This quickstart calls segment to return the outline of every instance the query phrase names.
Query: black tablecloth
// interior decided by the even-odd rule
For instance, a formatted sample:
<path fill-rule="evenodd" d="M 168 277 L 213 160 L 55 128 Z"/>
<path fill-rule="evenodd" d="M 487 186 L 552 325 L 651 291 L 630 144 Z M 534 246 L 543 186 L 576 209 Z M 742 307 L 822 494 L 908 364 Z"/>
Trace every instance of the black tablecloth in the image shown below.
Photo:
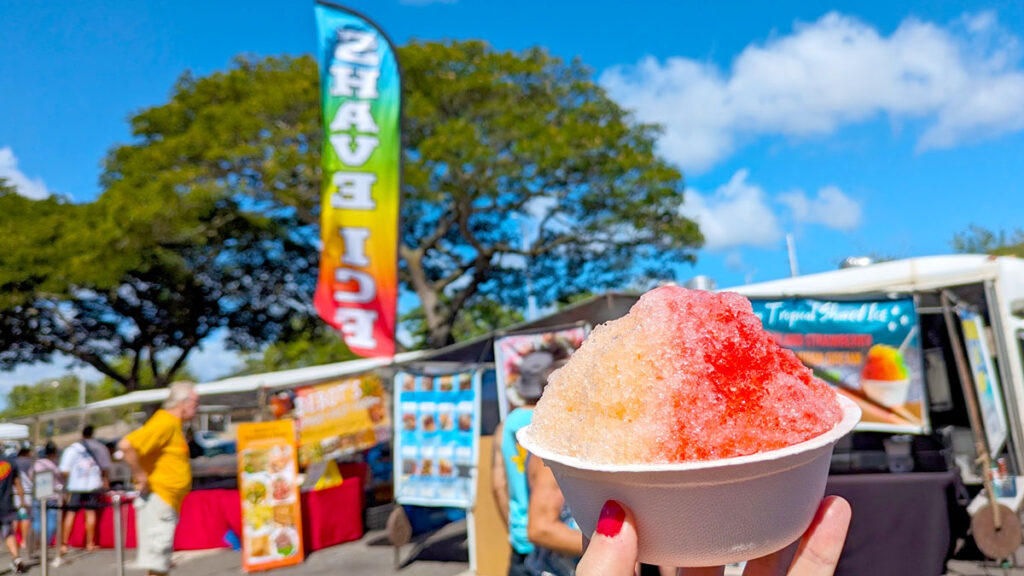
<path fill-rule="evenodd" d="M 835 475 L 829 478 L 826 493 L 842 496 L 851 503 L 853 514 L 850 530 L 836 575 L 909 576 L 936 576 L 944 573 L 944 564 L 952 548 L 951 525 L 962 521 L 965 514 L 957 504 L 958 476 L 953 472 L 936 473 Z"/>

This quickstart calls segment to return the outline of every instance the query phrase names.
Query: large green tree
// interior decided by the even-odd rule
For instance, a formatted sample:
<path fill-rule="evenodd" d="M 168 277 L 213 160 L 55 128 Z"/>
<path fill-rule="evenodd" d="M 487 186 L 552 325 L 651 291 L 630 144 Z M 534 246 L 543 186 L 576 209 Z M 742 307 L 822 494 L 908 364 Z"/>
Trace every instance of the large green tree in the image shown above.
<path fill-rule="evenodd" d="M 521 309 L 526 303 L 528 285 L 541 306 L 580 292 L 671 274 L 669 264 L 692 261 L 702 238 L 695 223 L 681 216 L 683 181 L 680 173 L 655 154 L 657 127 L 638 123 L 593 82 L 592 71 L 578 61 L 567 63 L 537 48 L 520 53 L 494 51 L 482 42 L 415 43 L 400 49 L 405 85 L 403 220 L 400 251 L 402 280 L 420 298 L 430 346 L 450 344 L 459 315 L 488 299 Z"/>
<path fill-rule="evenodd" d="M 12 242 L 0 257 L 0 367 L 41 360 L 63 354 L 90 365 L 129 390 L 138 387 L 145 369 L 158 386 L 168 383 L 198 345 L 214 331 L 226 330 L 229 345 L 244 352 L 309 337 L 319 326 L 310 305 L 318 261 L 321 127 L 317 66 L 311 57 L 238 59 L 230 69 L 200 78 L 185 73 L 175 86 L 168 103 L 141 111 L 131 118 L 132 142 L 112 149 L 106 160 L 98 200 L 79 205 L 53 198 L 34 202 L 6 191 L 0 195 L 0 233 Z M 681 174 L 655 154 L 656 127 L 637 123 L 593 82 L 591 71 L 578 62 L 565 63 L 537 48 L 520 53 L 494 51 L 481 42 L 413 43 L 399 49 L 404 75 L 403 176 L 400 275 L 404 288 L 418 296 L 430 346 L 452 343 L 454 328 L 473 310 L 524 306 L 529 286 L 542 307 L 579 292 L 668 275 L 672 264 L 691 261 L 702 239 L 695 223 L 678 214 L 684 198 Z"/>
<path fill-rule="evenodd" d="M 310 187 L 317 186 L 315 155 L 310 154 L 318 116 L 315 69 L 308 60 L 267 59 L 254 64 L 240 59 L 231 70 L 198 80 L 186 74 L 178 81 L 169 103 L 140 112 L 131 119 L 134 142 L 113 149 L 104 163 L 103 192 L 94 202 L 74 204 L 54 198 L 34 202 L 7 190 L 0 194 L 0 235 L 10 242 L 0 256 L 0 367 L 51 359 L 60 353 L 89 365 L 131 391 L 139 386 L 144 374 L 156 385 L 166 385 L 182 369 L 190 352 L 216 330 L 226 330 L 229 347 L 250 351 L 309 332 L 317 324 L 309 299 L 316 280 L 317 238 L 302 211 L 309 209 Z M 312 159 L 304 175 L 303 164 L 289 159 L 301 154 Z M 300 192 L 307 200 L 291 202 Z"/>

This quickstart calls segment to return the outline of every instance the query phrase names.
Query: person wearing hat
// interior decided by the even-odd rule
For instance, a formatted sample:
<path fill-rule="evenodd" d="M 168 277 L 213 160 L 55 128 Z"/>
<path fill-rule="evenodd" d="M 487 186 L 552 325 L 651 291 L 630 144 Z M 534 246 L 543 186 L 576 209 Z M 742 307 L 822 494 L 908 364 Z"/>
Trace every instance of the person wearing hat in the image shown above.
<path fill-rule="evenodd" d="M 553 528 L 547 521 L 548 515 L 537 516 L 537 511 L 562 506 L 557 502 L 549 502 L 549 496 L 562 497 L 556 483 L 552 486 L 547 483 L 539 484 L 538 497 L 531 503 L 531 484 L 528 478 L 529 454 L 516 440 L 516 431 L 530 424 L 534 407 L 541 396 L 550 374 L 564 363 L 564 359 L 556 357 L 551 351 L 542 350 L 532 352 L 522 357 L 519 367 L 519 375 L 514 391 L 523 404 L 511 411 L 495 430 L 494 455 L 492 461 L 492 475 L 493 493 L 502 517 L 508 527 L 511 550 L 508 576 L 528 576 L 534 574 L 527 561 L 538 547 L 529 535 L 532 530 L 535 540 L 539 533 L 541 546 L 547 543 L 545 535 L 550 533 L 559 536 L 566 536 L 557 528 Z M 535 526 L 529 527 L 531 505 L 534 509 Z M 582 539 L 578 540 L 582 553 Z"/>

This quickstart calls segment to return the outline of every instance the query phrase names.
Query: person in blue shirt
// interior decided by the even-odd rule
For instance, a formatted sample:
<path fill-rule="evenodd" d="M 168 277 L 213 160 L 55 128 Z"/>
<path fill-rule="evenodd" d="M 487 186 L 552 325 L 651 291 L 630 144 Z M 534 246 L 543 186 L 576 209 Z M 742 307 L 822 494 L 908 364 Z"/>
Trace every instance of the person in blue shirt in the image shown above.
<path fill-rule="evenodd" d="M 519 366 L 519 377 L 514 389 L 524 404 L 510 412 L 495 431 L 494 455 L 492 461 L 492 481 L 493 491 L 500 513 L 508 528 L 511 551 L 508 576 L 532 576 L 535 572 L 528 567 L 527 560 L 534 553 L 536 546 L 531 541 L 528 526 L 531 502 L 530 485 L 528 478 L 528 455 L 525 449 L 518 444 L 515 437 L 516 432 L 530 423 L 535 405 L 539 399 L 547 382 L 547 376 L 565 362 L 550 351 L 535 351 L 523 357 Z M 546 489 L 543 494 L 550 494 Z"/>
<path fill-rule="evenodd" d="M 539 457 L 530 455 L 528 459 L 527 472 L 529 495 L 527 534 L 534 548 L 527 558 L 526 563 L 531 573 L 548 576 L 573 576 L 580 558 L 583 553 L 583 540 L 581 531 L 576 523 L 552 472 Z"/>

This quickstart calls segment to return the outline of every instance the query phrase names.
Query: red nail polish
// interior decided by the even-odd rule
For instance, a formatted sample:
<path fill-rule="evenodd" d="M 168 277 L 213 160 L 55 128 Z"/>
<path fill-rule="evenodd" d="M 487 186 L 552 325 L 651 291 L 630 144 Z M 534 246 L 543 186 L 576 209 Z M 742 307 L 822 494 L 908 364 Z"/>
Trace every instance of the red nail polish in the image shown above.
<path fill-rule="evenodd" d="M 619 503 L 613 500 L 609 500 L 604 505 L 601 511 L 596 530 L 597 533 L 609 538 L 614 537 L 620 532 L 623 523 L 625 519 L 625 510 Z"/>

